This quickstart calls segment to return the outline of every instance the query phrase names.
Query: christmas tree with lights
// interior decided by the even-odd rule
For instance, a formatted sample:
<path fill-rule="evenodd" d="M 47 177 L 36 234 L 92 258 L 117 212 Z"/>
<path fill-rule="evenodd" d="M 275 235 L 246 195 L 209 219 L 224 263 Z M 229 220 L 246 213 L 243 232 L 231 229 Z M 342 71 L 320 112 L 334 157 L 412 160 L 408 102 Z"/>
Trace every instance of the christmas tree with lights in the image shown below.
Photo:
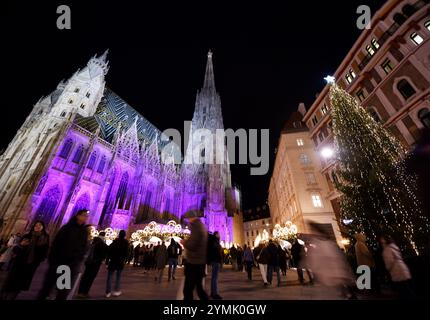
<path fill-rule="evenodd" d="M 342 193 L 341 202 L 341 215 L 343 219 L 353 221 L 348 227 L 351 235 L 357 232 L 364 232 L 371 242 L 376 243 L 378 234 L 386 234 L 392 236 L 405 253 L 416 254 L 422 251 L 429 234 L 429 221 L 422 215 L 420 203 L 415 195 L 415 177 L 407 174 L 403 165 L 406 151 L 398 140 L 394 137 L 380 124 L 373 119 L 359 104 L 356 99 L 335 84 L 331 84 L 330 99 L 332 110 L 333 131 L 335 142 L 336 155 L 338 162 L 336 173 L 338 177 L 335 187 Z"/>

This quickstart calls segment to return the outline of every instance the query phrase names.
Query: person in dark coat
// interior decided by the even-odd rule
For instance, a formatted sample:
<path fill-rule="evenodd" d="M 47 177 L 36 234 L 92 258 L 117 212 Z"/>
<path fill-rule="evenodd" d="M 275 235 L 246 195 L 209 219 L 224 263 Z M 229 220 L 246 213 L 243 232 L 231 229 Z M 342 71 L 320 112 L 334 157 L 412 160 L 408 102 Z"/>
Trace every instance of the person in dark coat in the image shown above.
<path fill-rule="evenodd" d="M 139 266 L 140 258 L 142 252 L 141 251 L 141 246 L 139 243 L 134 249 L 134 253 L 133 266 Z"/>
<path fill-rule="evenodd" d="M 276 272 L 277 276 L 277 285 L 280 286 L 281 282 L 281 278 L 279 265 L 279 261 L 278 246 L 273 240 L 269 240 L 269 245 L 268 243 L 267 249 L 269 257 L 268 264 L 268 271 L 267 280 L 269 284 L 273 284 L 272 283 L 273 272 Z"/>
<path fill-rule="evenodd" d="M 106 296 L 108 299 L 112 295 L 116 297 L 121 295 L 122 293 L 120 290 L 121 275 L 125 264 L 127 259 L 128 254 L 129 242 L 125 239 L 126 233 L 123 229 L 119 233 L 117 240 L 116 238 L 109 247 L 108 254 L 106 262 L 108 266 L 108 273 L 106 287 Z M 115 272 L 116 278 L 114 290 L 112 293 L 112 279 Z"/>
<path fill-rule="evenodd" d="M 306 267 L 303 262 L 303 261 L 306 257 L 305 247 L 299 243 L 298 239 L 295 239 L 295 240 L 291 248 L 291 253 L 293 260 L 293 265 L 297 268 L 297 272 L 299 280 L 302 285 L 305 284 L 304 279 L 303 273 L 303 269 L 305 269 L 307 273 L 310 280 L 310 284 L 313 284 L 313 277 L 309 270 Z"/>
<path fill-rule="evenodd" d="M 168 281 L 172 280 L 171 279 L 175 280 L 175 274 L 178 263 L 178 258 L 182 253 L 182 249 L 180 245 L 172 238 L 170 243 L 167 249 L 168 255 L 168 266 L 169 264 L 168 273 Z"/>
<path fill-rule="evenodd" d="M 267 286 L 268 284 L 267 278 L 268 272 L 267 273 L 268 268 L 269 258 L 270 258 L 268 250 L 266 245 L 262 243 L 261 242 L 257 248 L 256 253 L 256 260 L 259 266 L 260 272 L 261 273 L 264 284 L 264 286 Z"/>
<path fill-rule="evenodd" d="M 205 276 L 205 268 L 207 260 L 207 243 L 208 233 L 205 225 L 200 220 L 198 211 L 189 211 L 182 216 L 187 219 L 188 219 L 191 225 L 191 235 L 184 243 L 186 258 L 185 270 L 184 271 L 185 279 L 183 292 L 184 296 L 184 300 L 193 300 L 193 294 L 195 288 L 200 299 L 207 301 L 209 298 L 203 287 L 203 279 Z"/>
<path fill-rule="evenodd" d="M 164 271 L 166 265 L 168 260 L 168 256 L 167 249 L 165 245 L 164 240 L 158 247 L 157 252 L 156 250 L 155 263 L 156 269 L 158 273 L 156 277 L 155 276 L 155 281 L 158 281 L 158 283 L 161 283 Z"/>
<path fill-rule="evenodd" d="M 284 276 L 286 276 L 287 270 L 287 254 L 285 250 L 280 246 L 278 246 L 279 265 L 281 271 Z"/>
<path fill-rule="evenodd" d="M 244 255 L 243 249 L 239 246 L 237 249 L 236 257 L 237 263 L 238 271 L 242 272 L 243 270 L 243 253 Z"/>
<path fill-rule="evenodd" d="M 30 241 L 28 250 L 27 267 L 27 271 L 24 276 L 23 283 L 22 291 L 27 291 L 30 287 L 35 273 L 40 264 L 44 261 L 47 257 L 49 246 L 49 236 L 46 230 L 44 222 L 40 221 L 36 221 L 28 234 Z"/>
<path fill-rule="evenodd" d="M 29 267 L 28 262 L 29 248 L 31 237 L 28 235 L 23 236 L 18 245 L 15 245 L 12 249 L 12 254 L 11 258 L 9 271 L 7 276 L 3 284 L 0 294 L 0 300 L 15 300 L 18 295 L 26 285 L 26 276 Z"/>
<path fill-rule="evenodd" d="M 213 233 L 208 235 L 208 259 L 207 263 L 211 266 L 212 271 L 211 272 L 211 298 L 215 300 L 220 300 L 223 298 L 219 295 L 218 288 L 218 276 L 222 265 L 223 257 L 223 250 L 220 244 L 220 236 L 218 230 Z"/>
<path fill-rule="evenodd" d="M 99 236 L 94 238 L 92 242 L 88 256 L 85 262 L 85 270 L 82 277 L 79 288 L 78 295 L 79 298 L 87 298 L 91 287 L 99 271 L 101 265 L 106 258 L 107 257 L 108 247 L 104 240 L 105 232 L 100 232 Z"/>
<path fill-rule="evenodd" d="M 65 288 L 57 291 L 56 300 L 65 300 L 69 295 L 70 291 L 73 287 L 81 268 L 84 258 L 89 246 L 89 229 L 86 223 L 89 216 L 89 210 L 79 210 L 76 215 L 72 217 L 66 225 L 62 226 L 55 237 L 48 257 L 49 267 L 45 277 L 43 285 L 38 295 L 38 299 L 43 300 L 47 298 L 57 282 L 59 275 L 57 272 L 58 266 L 68 266 L 70 269 L 71 281 L 71 285 L 70 289 Z"/>

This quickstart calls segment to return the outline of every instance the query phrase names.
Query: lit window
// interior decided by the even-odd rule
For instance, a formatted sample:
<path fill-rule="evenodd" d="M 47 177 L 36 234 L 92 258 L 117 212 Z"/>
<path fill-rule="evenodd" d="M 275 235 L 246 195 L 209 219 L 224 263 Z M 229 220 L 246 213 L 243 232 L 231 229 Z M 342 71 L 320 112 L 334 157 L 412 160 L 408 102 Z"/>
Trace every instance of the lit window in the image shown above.
<path fill-rule="evenodd" d="M 309 164 L 310 162 L 309 157 L 305 154 L 301 154 L 300 157 L 300 162 L 305 165 Z"/>
<path fill-rule="evenodd" d="M 366 50 L 370 56 L 373 56 L 375 54 L 375 50 L 372 46 L 368 45 L 366 46 Z"/>
<path fill-rule="evenodd" d="M 347 75 L 346 73 L 345 79 L 346 77 L 346 81 L 348 82 L 349 85 L 351 83 L 353 79 L 349 73 Z"/>
<path fill-rule="evenodd" d="M 410 35 L 410 38 L 414 44 L 419 45 L 425 40 L 417 33 L 415 32 Z"/>
<path fill-rule="evenodd" d="M 381 65 L 382 68 L 386 74 L 389 74 L 393 69 L 393 67 L 392 62 L 388 59 L 386 59 Z"/>
<path fill-rule="evenodd" d="M 303 139 L 297 139 L 297 145 L 299 146 L 303 146 L 304 144 L 304 143 Z"/>
<path fill-rule="evenodd" d="M 360 102 L 364 101 L 365 99 L 365 95 L 363 90 L 359 90 L 356 95 L 357 95 L 358 98 Z"/>
<path fill-rule="evenodd" d="M 377 48 L 378 50 L 380 46 L 378 42 L 374 37 L 371 41 L 372 46 L 377 50 Z"/>
<path fill-rule="evenodd" d="M 352 78 L 356 78 L 356 75 L 354 71 L 352 70 L 354 69 L 350 69 L 349 71 L 349 75 L 350 74 Z"/>
<path fill-rule="evenodd" d="M 321 208 L 323 207 L 320 195 L 315 194 L 313 195 L 312 196 L 312 202 L 314 207 L 317 208 Z"/>
<path fill-rule="evenodd" d="M 316 178 L 314 173 L 306 173 L 306 178 L 308 186 L 309 185 L 316 184 Z"/>
<path fill-rule="evenodd" d="M 406 79 L 403 79 L 398 82 L 397 87 L 398 90 L 401 94 L 405 100 L 407 100 L 415 94 L 416 92 L 414 88 L 412 86 Z"/>
<path fill-rule="evenodd" d="M 329 110 L 327 105 L 325 103 L 321 108 L 321 112 L 324 116 L 325 115 L 328 113 L 328 109 Z"/>
<path fill-rule="evenodd" d="M 425 23 L 425 27 L 430 31 L 430 20 Z"/>

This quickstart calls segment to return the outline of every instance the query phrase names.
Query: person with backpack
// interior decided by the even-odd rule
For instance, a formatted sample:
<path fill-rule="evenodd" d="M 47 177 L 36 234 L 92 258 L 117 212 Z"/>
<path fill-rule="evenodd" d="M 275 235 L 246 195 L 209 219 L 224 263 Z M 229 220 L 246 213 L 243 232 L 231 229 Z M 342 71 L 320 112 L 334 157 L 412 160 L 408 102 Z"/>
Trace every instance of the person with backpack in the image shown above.
<path fill-rule="evenodd" d="M 219 295 L 218 288 L 218 276 L 222 265 L 223 257 L 223 250 L 220 244 L 220 235 L 218 231 L 216 231 L 212 234 L 208 233 L 207 264 L 211 266 L 211 298 L 215 300 L 220 300 L 223 298 Z"/>
<path fill-rule="evenodd" d="M 98 236 L 93 239 L 89 252 L 88 256 L 85 262 L 85 270 L 82 277 L 79 288 L 78 293 L 78 298 L 88 298 L 88 294 L 93 283 L 99 271 L 101 265 L 105 260 L 107 256 L 108 251 L 108 247 L 104 240 L 105 232 L 100 232 Z"/>
<path fill-rule="evenodd" d="M 176 270 L 178 263 L 178 258 L 182 253 L 182 249 L 180 245 L 172 238 L 170 244 L 167 249 L 168 257 L 168 281 L 172 280 L 170 279 L 176 280 L 175 275 Z"/>

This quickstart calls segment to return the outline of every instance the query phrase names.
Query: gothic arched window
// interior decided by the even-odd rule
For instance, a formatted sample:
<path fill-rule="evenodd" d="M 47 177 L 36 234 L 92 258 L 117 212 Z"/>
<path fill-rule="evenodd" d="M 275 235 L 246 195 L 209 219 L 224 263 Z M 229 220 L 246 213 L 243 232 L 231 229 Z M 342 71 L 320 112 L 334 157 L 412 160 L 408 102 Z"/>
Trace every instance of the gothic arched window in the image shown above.
<path fill-rule="evenodd" d="M 127 188 L 129 177 L 127 172 L 126 172 L 122 175 L 121 179 L 117 194 L 117 200 L 119 205 L 118 208 L 122 209 L 124 206 L 126 196 L 127 192 Z"/>
<path fill-rule="evenodd" d="M 47 224 L 54 218 L 56 210 L 61 199 L 61 191 L 59 186 L 55 186 L 49 190 L 44 196 L 36 212 L 35 220 L 40 220 Z"/>
<path fill-rule="evenodd" d="M 83 153 L 84 148 L 82 144 L 77 148 L 77 149 L 75 153 L 72 161 L 75 163 L 79 164 L 81 160 Z"/>
<path fill-rule="evenodd" d="M 97 158 L 97 153 L 95 150 L 91 155 L 87 165 L 87 168 L 92 169 L 93 169 Z"/>
<path fill-rule="evenodd" d="M 59 156 L 64 159 L 67 159 L 69 155 L 73 145 L 73 143 L 72 139 L 67 139 L 63 145 Z"/>
<path fill-rule="evenodd" d="M 397 84 L 397 88 L 405 100 L 407 100 L 411 97 L 416 93 L 416 91 L 412 86 L 406 79 L 401 79 Z"/>
<path fill-rule="evenodd" d="M 104 171 L 105 166 L 106 162 L 106 156 L 102 156 L 102 157 L 99 163 L 97 171 L 99 173 L 103 173 Z"/>
<path fill-rule="evenodd" d="M 423 125 L 425 127 L 430 129 L 430 110 L 427 108 L 422 108 L 418 113 L 418 117 Z"/>
<path fill-rule="evenodd" d="M 86 193 L 82 195 L 81 195 L 76 202 L 72 211 L 72 216 L 74 216 L 78 211 L 83 210 L 89 210 L 90 204 L 90 198 L 88 194 Z"/>

